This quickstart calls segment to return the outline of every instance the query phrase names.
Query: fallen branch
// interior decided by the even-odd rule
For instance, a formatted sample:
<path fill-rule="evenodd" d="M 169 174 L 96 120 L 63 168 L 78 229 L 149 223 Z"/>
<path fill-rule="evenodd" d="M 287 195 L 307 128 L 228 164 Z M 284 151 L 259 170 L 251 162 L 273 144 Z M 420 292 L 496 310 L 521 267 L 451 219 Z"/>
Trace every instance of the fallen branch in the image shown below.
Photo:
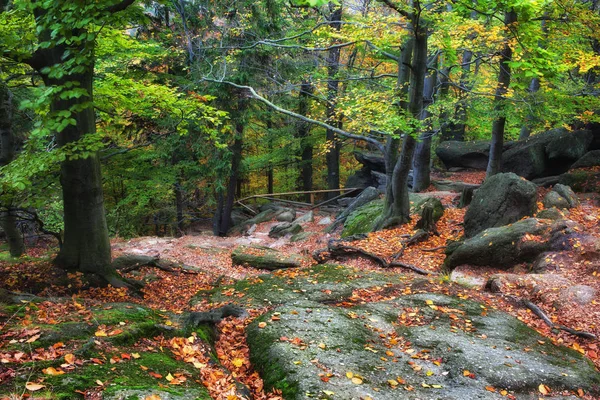
<path fill-rule="evenodd" d="M 544 312 L 541 308 L 532 302 L 526 299 L 520 299 L 520 303 L 541 319 L 551 328 L 559 329 L 567 332 L 573 335 L 583 338 L 587 339 L 596 340 L 597 336 L 589 332 L 569 328 L 563 325 L 554 324 L 548 316 Z"/>
<path fill-rule="evenodd" d="M 361 257 L 369 259 L 375 262 L 384 268 L 393 268 L 397 267 L 407 269 L 422 275 L 434 275 L 435 273 L 420 268 L 413 265 L 396 261 L 390 262 L 375 254 L 356 247 L 344 245 L 338 242 L 330 241 L 328 248 L 316 250 L 313 254 L 313 258 L 320 264 L 330 259 L 334 259 L 350 255 L 355 254 Z"/>
<path fill-rule="evenodd" d="M 430 233 L 424 230 L 420 229 L 406 240 L 402 242 L 402 246 L 400 250 L 393 255 L 392 256 L 392 260 L 396 260 L 402 256 L 407 247 L 411 246 L 411 245 L 425 241 L 430 237 Z"/>

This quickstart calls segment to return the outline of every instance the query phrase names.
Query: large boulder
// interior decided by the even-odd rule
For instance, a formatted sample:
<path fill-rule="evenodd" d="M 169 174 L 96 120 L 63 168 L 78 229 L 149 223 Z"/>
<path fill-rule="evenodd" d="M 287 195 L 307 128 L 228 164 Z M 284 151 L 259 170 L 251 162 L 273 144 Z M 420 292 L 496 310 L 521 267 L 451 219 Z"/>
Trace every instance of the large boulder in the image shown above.
<path fill-rule="evenodd" d="M 491 266 L 503 268 L 508 268 L 519 263 L 532 261 L 543 252 L 561 249 L 561 243 L 566 242 L 567 236 L 570 232 L 565 221 L 540 220 L 535 218 L 529 218 L 506 226 L 490 228 L 461 243 L 457 243 L 447 248 L 447 255 L 444 265 L 445 269 L 451 270 L 460 265 L 466 264 L 480 266 Z"/>
<path fill-rule="evenodd" d="M 456 167 L 471 168 L 482 170 L 486 169 L 488 161 L 490 145 L 490 141 L 473 141 L 469 142 L 453 141 L 446 141 L 441 143 L 440 143 L 436 150 L 436 154 L 448 169 Z"/>
<path fill-rule="evenodd" d="M 535 212 L 537 207 L 536 202 L 537 189 L 536 185 L 512 173 L 501 173 L 488 178 L 475 193 L 469 208 L 466 213 L 464 223 L 466 238 L 471 237 L 488 228 L 506 225 L 517 221 L 526 216 L 532 216 Z"/>
<path fill-rule="evenodd" d="M 357 196 L 343 212 L 338 215 L 334 222 L 328 227 L 326 231 L 330 232 L 334 231 L 337 227 L 344 223 L 349 216 L 358 209 L 368 203 L 379 197 L 379 192 L 375 187 L 370 186 L 363 190 L 358 197 Z"/>
<path fill-rule="evenodd" d="M 600 150 L 592 150 L 585 154 L 574 163 L 571 167 L 571 169 L 584 168 L 591 167 L 600 166 Z"/>
<path fill-rule="evenodd" d="M 282 223 L 274 225 L 269 231 L 268 236 L 272 238 L 278 238 L 283 237 L 287 235 L 294 235 L 302 231 L 303 229 L 301 225 L 297 223 L 286 222 L 282 222 Z"/>
<path fill-rule="evenodd" d="M 515 173 L 527 179 L 533 179 L 541 176 L 545 176 L 545 172 L 547 168 L 547 163 L 545 153 L 545 145 L 543 142 L 535 141 L 528 142 L 523 140 L 523 142 L 507 151 L 503 152 L 502 159 L 502 171 Z"/>
<path fill-rule="evenodd" d="M 310 260 L 299 255 L 295 254 L 289 255 L 268 247 L 256 246 L 240 246 L 231 253 L 232 264 L 261 269 L 272 270 L 300 267 L 311 262 Z"/>
<path fill-rule="evenodd" d="M 376 199 L 356 209 L 346 218 L 341 236 L 344 237 L 371 232 L 374 230 L 377 219 L 383 212 L 384 203 L 384 199 Z M 438 221 L 443 214 L 444 210 L 443 206 L 440 200 L 427 194 L 410 193 L 409 196 L 411 214 L 420 213 L 426 204 L 431 204 L 434 209 L 434 221 Z"/>

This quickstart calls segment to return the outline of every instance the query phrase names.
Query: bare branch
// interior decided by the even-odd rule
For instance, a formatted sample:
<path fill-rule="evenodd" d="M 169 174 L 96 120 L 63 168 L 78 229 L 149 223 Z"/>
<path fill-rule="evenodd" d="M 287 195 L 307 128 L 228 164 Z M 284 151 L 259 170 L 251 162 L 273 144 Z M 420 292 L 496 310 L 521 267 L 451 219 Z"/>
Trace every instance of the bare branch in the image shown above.
<path fill-rule="evenodd" d="M 229 85 L 241 89 L 247 90 L 254 99 L 258 100 L 272 109 L 278 112 L 301 120 L 305 122 L 320 126 L 330 130 L 344 137 L 351 139 L 367 142 L 373 145 L 383 153 L 385 149 L 382 143 L 372 138 L 355 134 L 345 131 L 327 123 L 307 117 L 289 110 L 280 107 L 276 105 L 257 93 L 253 87 L 241 85 L 228 81 L 215 80 L 207 78 L 203 78 L 204 81 Z"/>

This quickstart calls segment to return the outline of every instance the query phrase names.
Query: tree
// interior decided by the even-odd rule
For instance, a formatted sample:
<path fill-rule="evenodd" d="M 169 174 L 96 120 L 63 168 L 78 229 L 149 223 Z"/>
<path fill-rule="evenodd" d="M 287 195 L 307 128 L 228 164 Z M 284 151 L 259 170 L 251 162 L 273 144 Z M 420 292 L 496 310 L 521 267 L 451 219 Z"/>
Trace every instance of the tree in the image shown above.
<path fill-rule="evenodd" d="M 41 107 L 48 106 L 48 113 L 38 127 L 38 135 L 46 130 L 54 134 L 57 144 L 64 150 L 60 173 L 64 210 L 64 243 L 55 261 L 57 265 L 69 270 L 75 270 L 99 275 L 109 282 L 121 285 L 111 265 L 111 253 L 105 214 L 100 165 L 97 152 L 83 146 L 79 149 L 80 141 L 93 137 L 96 131 L 96 122 L 93 104 L 94 49 L 99 27 L 107 23 L 113 14 L 124 10 L 132 4 L 133 0 L 95 2 L 83 5 L 62 0 L 50 2 L 14 2 L 15 13 L 7 18 L 15 18 L 14 23 L 20 23 L 26 37 L 36 37 L 37 41 L 31 48 L 21 49 L 21 41 L 3 42 L 1 54 L 18 62 L 26 63 L 38 73 L 46 86 L 45 97 L 39 103 Z M 35 25 L 35 35 L 28 32 L 29 22 Z"/>
<path fill-rule="evenodd" d="M 12 125 L 13 103 L 13 97 L 8 86 L 4 81 L 0 80 L 0 167 L 9 164 L 15 156 L 15 140 Z M 17 227 L 17 220 L 15 211 L 12 203 L 2 205 L 7 209 L 4 211 L 0 211 L 0 224 L 6 236 L 9 246 L 10 255 L 14 257 L 19 257 L 24 253 L 25 249 L 23 238 Z M 13 196 L 8 196 L 7 201 Z"/>

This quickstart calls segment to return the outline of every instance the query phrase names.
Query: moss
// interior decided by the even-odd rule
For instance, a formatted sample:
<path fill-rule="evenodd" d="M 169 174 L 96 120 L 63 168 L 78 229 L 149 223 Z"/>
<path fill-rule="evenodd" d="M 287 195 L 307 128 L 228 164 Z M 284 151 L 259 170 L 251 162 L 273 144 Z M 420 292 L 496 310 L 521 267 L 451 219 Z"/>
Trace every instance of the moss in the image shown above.
<path fill-rule="evenodd" d="M 190 365 L 173 359 L 164 353 L 141 353 L 139 359 L 133 359 L 112 364 L 107 361 L 102 365 L 93 365 L 87 364 L 83 367 L 77 367 L 74 371 L 61 375 L 54 376 L 42 374 L 42 369 L 52 365 L 57 369 L 62 361 L 28 363 L 24 365 L 33 367 L 31 373 L 17 375 L 11 387 L 4 387 L 0 390 L 0 394 L 8 394 L 13 391 L 22 390 L 26 381 L 34 381 L 43 376 L 48 391 L 43 398 L 54 399 L 76 399 L 84 397 L 75 391 L 81 391 L 98 386 L 97 380 L 101 380 L 105 389 L 104 394 L 110 394 L 125 389 L 139 389 L 150 390 L 154 389 L 175 394 L 183 394 L 188 388 L 194 388 L 204 395 L 195 398 L 210 399 L 204 387 L 195 383 L 194 379 L 189 379 L 180 386 L 165 386 L 169 383 L 163 378 L 157 379 L 149 375 L 150 371 L 160 374 L 164 377 L 169 373 L 174 374 L 178 372 L 197 375 L 197 371 Z M 98 359 L 103 357 L 97 354 Z M 147 367 L 146 371 L 141 366 Z"/>
<path fill-rule="evenodd" d="M 271 359 L 269 351 L 273 344 L 278 342 L 278 337 L 263 331 L 260 335 L 248 335 L 248 340 L 251 341 L 250 345 L 252 350 L 250 354 L 250 359 L 255 368 L 257 369 L 263 378 L 264 384 L 267 390 L 274 388 L 281 390 L 284 399 L 291 399 L 298 398 L 298 382 L 289 379 L 289 371 L 284 370 L 280 365 Z M 266 316 L 264 315 L 255 320 L 252 324 L 255 330 L 257 324 L 266 320 Z"/>
<path fill-rule="evenodd" d="M 344 224 L 344 228 L 341 235 L 342 237 L 371 232 L 375 227 L 375 222 L 382 212 L 384 203 L 382 199 L 376 199 L 360 207 L 348 216 Z"/>

